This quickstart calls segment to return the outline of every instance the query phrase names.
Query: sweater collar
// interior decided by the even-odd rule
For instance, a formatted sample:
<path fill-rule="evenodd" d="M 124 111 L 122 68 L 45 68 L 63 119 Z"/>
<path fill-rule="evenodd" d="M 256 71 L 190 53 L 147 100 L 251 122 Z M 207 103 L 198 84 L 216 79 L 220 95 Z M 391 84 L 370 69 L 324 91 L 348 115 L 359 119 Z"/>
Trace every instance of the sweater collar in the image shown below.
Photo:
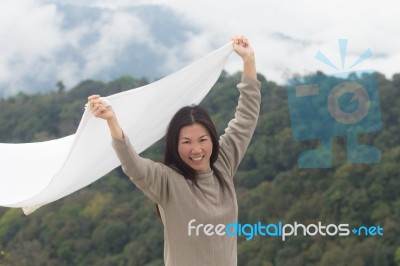
<path fill-rule="evenodd" d="M 212 169 L 208 169 L 206 170 L 196 171 L 198 179 L 199 178 L 205 178 L 211 176 L 212 176 L 213 172 Z"/>

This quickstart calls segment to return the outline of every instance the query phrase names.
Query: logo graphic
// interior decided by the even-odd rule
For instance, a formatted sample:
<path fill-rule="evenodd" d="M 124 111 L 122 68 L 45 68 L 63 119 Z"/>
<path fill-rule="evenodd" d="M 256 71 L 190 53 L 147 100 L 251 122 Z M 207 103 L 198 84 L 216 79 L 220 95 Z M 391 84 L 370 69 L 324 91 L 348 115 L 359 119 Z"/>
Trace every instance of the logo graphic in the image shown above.
<path fill-rule="evenodd" d="M 381 151 L 374 146 L 359 144 L 358 139 L 359 134 L 380 131 L 382 127 L 376 73 L 372 70 L 342 72 L 322 53 L 318 52 L 314 58 L 338 71 L 336 74 L 326 75 L 320 72 L 314 75 L 290 79 L 287 83 L 287 90 L 293 139 L 297 141 L 314 140 L 321 140 L 318 149 L 303 151 L 298 158 L 299 166 L 303 168 L 332 168 L 332 138 L 336 136 L 347 136 L 347 161 L 351 163 L 379 163 L 381 159 Z M 344 70 L 348 40 L 339 38 L 339 46 L 342 64 L 342 71 Z M 368 49 L 348 68 L 350 69 L 372 56 L 372 50 Z"/>
<path fill-rule="evenodd" d="M 350 225 L 345 223 L 341 224 L 330 224 L 326 225 L 319 221 L 318 223 L 305 225 L 297 222 L 284 224 L 282 221 L 275 223 L 269 223 L 265 224 L 260 221 L 250 224 L 249 223 L 243 224 L 236 222 L 225 225 L 225 224 L 201 224 L 196 223 L 196 219 L 191 219 L 188 223 L 188 236 L 239 236 L 245 236 L 247 242 L 257 236 L 268 237 L 280 237 L 284 241 L 290 236 L 295 236 L 299 235 L 308 236 L 312 236 L 319 235 L 324 237 L 329 236 L 350 236 L 352 232 L 354 236 L 369 237 L 367 236 L 375 237 L 384 236 L 384 228 L 379 225 L 350 227 Z"/>

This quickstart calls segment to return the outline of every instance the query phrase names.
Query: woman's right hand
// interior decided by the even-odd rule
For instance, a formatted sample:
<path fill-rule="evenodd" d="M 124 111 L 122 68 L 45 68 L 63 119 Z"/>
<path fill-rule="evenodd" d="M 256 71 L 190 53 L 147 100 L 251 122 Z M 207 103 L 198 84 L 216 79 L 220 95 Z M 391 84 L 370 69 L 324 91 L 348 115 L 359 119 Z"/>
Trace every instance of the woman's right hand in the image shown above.
<path fill-rule="evenodd" d="M 107 121 L 112 119 L 116 117 L 114 111 L 111 106 L 100 97 L 100 95 L 92 95 L 88 97 L 88 106 L 89 108 L 92 112 L 94 116 L 107 120 Z"/>
<path fill-rule="evenodd" d="M 88 97 L 88 103 L 89 107 L 94 115 L 95 116 L 106 120 L 111 134 L 113 138 L 118 139 L 123 139 L 124 137 L 123 131 L 119 124 L 115 113 L 112 107 L 99 96 L 101 95 L 92 95 Z"/>

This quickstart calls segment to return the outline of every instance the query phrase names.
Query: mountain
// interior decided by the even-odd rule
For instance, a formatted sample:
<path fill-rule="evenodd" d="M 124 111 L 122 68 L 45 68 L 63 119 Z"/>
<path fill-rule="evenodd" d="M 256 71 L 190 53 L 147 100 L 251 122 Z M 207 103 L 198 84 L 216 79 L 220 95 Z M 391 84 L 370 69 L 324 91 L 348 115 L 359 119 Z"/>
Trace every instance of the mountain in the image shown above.
<path fill-rule="evenodd" d="M 333 150 L 334 164 L 332 168 L 320 169 L 309 169 L 299 168 L 297 160 L 300 153 L 318 145 L 314 140 L 299 142 L 293 140 L 288 100 L 285 88 L 267 80 L 261 75 L 257 76 L 262 83 L 262 104 L 258 124 L 251 143 L 235 176 L 235 184 L 239 207 L 239 223 L 249 225 L 238 238 L 238 266 L 291 266 L 316 265 L 320 266 L 347 265 L 391 266 L 400 265 L 400 197 L 400 169 L 398 165 L 400 158 L 399 112 L 400 100 L 400 74 L 396 74 L 391 81 L 378 73 L 376 79 L 378 84 L 383 128 L 378 132 L 360 134 L 360 143 L 376 146 L 382 153 L 382 162 L 373 164 L 352 164 L 346 162 L 346 137 L 335 137 Z M 118 168 L 97 182 L 63 199 L 44 206 L 29 216 L 25 217 L 20 209 L 0 208 L 0 266 L 104 265 L 155 266 L 163 265 L 163 231 L 153 203 L 138 190 Z M 62 137 L 76 130 L 87 95 L 96 92 L 106 95 L 146 84 L 147 80 L 128 77 L 122 77 L 109 82 L 84 81 L 68 91 L 31 95 L 20 94 L 5 100 L 0 100 L 0 142 L 30 142 Z M 234 113 L 238 96 L 235 86 L 240 80 L 241 73 L 229 75 L 223 72 L 217 83 L 201 104 L 208 110 L 220 134 Z M 248 237 L 257 223 L 277 225 L 281 222 L 286 225 L 298 225 L 299 234 L 289 236 L 283 241 L 281 236 L 263 236 L 259 234 L 248 241 Z M 162 158 L 163 144 L 161 140 L 141 155 L 159 162 Z M 357 231 L 341 236 L 336 229 L 340 226 Z M 323 227 L 323 234 L 315 233 L 319 225 Z M 302 225 L 307 226 L 308 235 L 304 235 Z M 377 234 L 380 227 L 383 235 Z"/>

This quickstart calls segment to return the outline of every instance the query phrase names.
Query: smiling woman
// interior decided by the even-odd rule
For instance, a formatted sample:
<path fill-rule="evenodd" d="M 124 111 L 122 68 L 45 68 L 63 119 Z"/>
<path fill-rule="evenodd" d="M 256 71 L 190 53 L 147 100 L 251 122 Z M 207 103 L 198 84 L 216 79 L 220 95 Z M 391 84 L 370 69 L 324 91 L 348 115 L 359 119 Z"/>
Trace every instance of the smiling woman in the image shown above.
<path fill-rule="evenodd" d="M 210 138 L 210 134 L 208 130 L 202 125 L 197 123 L 181 128 L 178 147 L 179 153 L 180 158 L 188 165 L 192 168 L 197 171 L 203 171 L 210 170 L 210 159 L 212 152 L 213 145 Z"/>
<path fill-rule="evenodd" d="M 218 170 L 213 166 L 218 157 L 219 146 L 218 137 L 215 126 L 206 111 L 199 106 L 194 105 L 189 107 L 184 107 L 179 110 L 171 120 L 166 135 L 166 144 L 164 162 L 167 165 L 174 165 L 186 179 L 190 180 L 197 186 L 196 175 L 197 171 L 205 171 L 214 170 L 220 184 L 224 184 L 223 180 L 220 175 Z"/>
<path fill-rule="evenodd" d="M 218 139 L 215 127 L 208 114 L 198 106 L 188 106 L 181 109 L 173 116 L 167 129 L 164 163 L 157 163 L 139 156 L 131 144 L 128 136 L 120 126 L 113 108 L 102 100 L 99 95 L 93 95 L 89 97 L 89 105 L 93 106 L 92 112 L 95 116 L 106 120 L 113 139 L 112 144 L 124 171 L 135 185 L 151 200 L 156 203 L 164 226 L 164 257 L 165 265 L 184 266 L 223 265 L 230 266 L 237 265 L 237 245 L 236 236 L 222 235 L 189 235 L 187 228 L 188 222 L 194 219 L 203 224 L 230 224 L 236 222 L 238 218 L 238 209 L 233 177 L 248 146 L 256 126 L 260 108 L 260 82 L 257 80 L 254 53 L 247 39 L 242 36 L 234 36 L 233 41 L 233 49 L 243 60 L 243 76 L 241 82 L 237 85 L 240 95 L 234 119 L 230 121 L 224 135 Z"/>

